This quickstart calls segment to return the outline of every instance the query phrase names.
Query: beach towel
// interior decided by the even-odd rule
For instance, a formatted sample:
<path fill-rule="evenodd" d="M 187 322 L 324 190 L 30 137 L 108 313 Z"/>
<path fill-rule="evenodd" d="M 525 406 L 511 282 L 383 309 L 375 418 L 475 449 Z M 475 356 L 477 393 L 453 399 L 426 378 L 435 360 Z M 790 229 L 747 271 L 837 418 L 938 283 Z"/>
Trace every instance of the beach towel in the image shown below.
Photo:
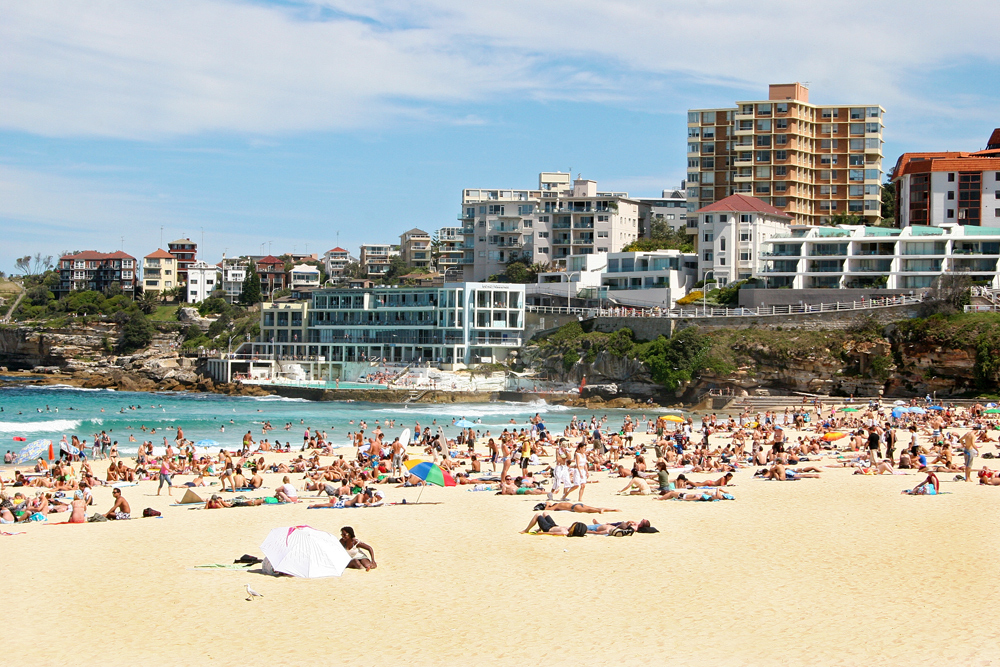
<path fill-rule="evenodd" d="M 5 536 L 13 536 L 27 534 L 24 532 L 15 532 L 13 533 L 0 531 L 0 535 Z"/>
<path fill-rule="evenodd" d="M 244 571 L 248 568 L 250 564 L 217 564 L 194 565 L 194 569 L 216 569 L 237 570 Z"/>
<path fill-rule="evenodd" d="M 138 482 L 119 482 L 111 485 L 112 488 L 120 488 L 136 486 L 138 485 Z"/>

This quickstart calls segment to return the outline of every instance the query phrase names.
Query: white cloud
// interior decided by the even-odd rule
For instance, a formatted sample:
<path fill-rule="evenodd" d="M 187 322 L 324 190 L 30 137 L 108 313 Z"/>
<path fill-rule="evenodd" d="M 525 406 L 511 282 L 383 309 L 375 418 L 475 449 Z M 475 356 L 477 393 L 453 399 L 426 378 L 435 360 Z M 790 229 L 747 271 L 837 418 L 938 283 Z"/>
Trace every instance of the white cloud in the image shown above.
<path fill-rule="evenodd" d="M 174 0 L 166 4 L 113 1 L 53 4 L 0 0 L 0 127 L 53 136 L 105 136 L 143 139 L 221 131 L 260 134 L 373 127 L 407 117 L 422 122 L 467 122 L 467 109 L 450 110 L 461 103 L 498 101 L 507 97 L 580 100 L 675 110 L 732 103 L 734 89 L 758 99 L 769 81 L 812 81 L 815 101 L 879 102 L 898 120 L 925 112 L 929 94 L 917 84 L 938 67 L 961 62 L 997 63 L 1000 47 L 992 32 L 1000 11 L 995 0 L 971 0 L 958 6 L 929 0 L 871 3 L 832 10 L 828 5 L 788 0 L 735 4 L 721 0 L 688 3 L 612 1 L 471 3 L 457 0 L 340 0 L 276 6 L 221 0 Z M 945 116 L 961 114 L 966 108 L 941 95 L 936 103 Z M 970 82 L 973 104 L 997 93 Z"/>

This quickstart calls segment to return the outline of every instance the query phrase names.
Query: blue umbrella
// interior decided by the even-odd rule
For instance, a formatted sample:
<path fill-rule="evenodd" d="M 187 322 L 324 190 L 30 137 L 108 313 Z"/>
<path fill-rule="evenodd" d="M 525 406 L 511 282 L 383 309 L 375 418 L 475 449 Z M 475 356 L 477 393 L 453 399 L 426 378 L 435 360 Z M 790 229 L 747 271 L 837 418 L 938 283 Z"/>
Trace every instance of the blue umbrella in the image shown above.
<path fill-rule="evenodd" d="M 915 406 L 908 409 L 910 413 L 919 414 L 925 414 L 926 412 L 927 411 L 922 408 L 918 407 Z"/>
<path fill-rule="evenodd" d="M 908 412 L 908 409 L 904 407 L 897 407 L 892 410 L 892 414 L 893 418 L 898 418 L 902 416 Z"/>
<path fill-rule="evenodd" d="M 934 405 L 927 408 L 930 410 L 941 411 L 945 410 L 944 406 Z"/>
<path fill-rule="evenodd" d="M 455 423 L 454 426 L 461 428 L 471 428 L 475 426 L 475 424 L 463 418 Z"/>
<path fill-rule="evenodd" d="M 219 442 L 209 439 L 204 439 L 194 443 L 194 446 L 199 447 L 219 447 Z"/>
<path fill-rule="evenodd" d="M 23 448 L 18 455 L 15 464 L 21 464 L 39 458 L 44 458 L 48 456 L 49 449 L 53 444 L 51 440 L 45 439 L 40 439 L 30 443 Z"/>

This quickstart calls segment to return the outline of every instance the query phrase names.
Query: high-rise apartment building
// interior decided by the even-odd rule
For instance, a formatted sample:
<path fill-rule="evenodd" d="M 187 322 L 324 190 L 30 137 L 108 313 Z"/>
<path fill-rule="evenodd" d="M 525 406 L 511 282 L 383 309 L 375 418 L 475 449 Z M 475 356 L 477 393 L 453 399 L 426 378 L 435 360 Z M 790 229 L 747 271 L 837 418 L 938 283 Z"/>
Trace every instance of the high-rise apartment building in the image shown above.
<path fill-rule="evenodd" d="M 869 224 L 880 219 L 880 192 L 882 176 L 883 107 L 873 104 L 810 104 L 808 89 L 799 83 L 770 85 L 768 100 L 738 101 L 733 108 L 693 109 L 688 112 L 687 160 L 687 208 L 690 213 L 733 194 L 744 194 L 758 198 L 788 214 L 794 224 L 822 224 L 838 213 L 860 216 Z"/>
<path fill-rule="evenodd" d="M 595 181 L 577 178 L 571 182 L 570 174 L 558 172 L 539 174 L 539 187 L 535 190 L 469 189 L 463 191 L 463 209 L 459 217 L 463 222 L 464 247 L 474 249 L 472 266 L 465 265 L 464 279 L 480 281 L 502 271 L 510 261 L 520 261 L 564 267 L 567 256 L 617 251 L 638 238 L 639 203 L 623 192 L 599 192 Z"/>
<path fill-rule="evenodd" d="M 110 253 L 102 253 L 94 251 L 83 251 L 75 254 L 62 256 L 58 262 L 59 283 L 51 288 L 56 297 L 60 298 L 74 291 L 86 290 L 105 291 L 117 283 L 128 297 L 132 297 L 135 293 L 138 284 L 137 263 L 134 257 L 121 251 Z"/>

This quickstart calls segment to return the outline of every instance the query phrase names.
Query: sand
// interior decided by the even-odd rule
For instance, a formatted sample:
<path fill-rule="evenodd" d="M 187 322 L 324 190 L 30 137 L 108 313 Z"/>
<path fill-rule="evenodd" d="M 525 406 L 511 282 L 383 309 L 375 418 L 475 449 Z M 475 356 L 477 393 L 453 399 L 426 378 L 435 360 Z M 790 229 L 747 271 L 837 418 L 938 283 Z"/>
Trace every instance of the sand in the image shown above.
<path fill-rule="evenodd" d="M 992 664 L 999 634 L 992 616 L 997 595 L 1000 488 L 951 481 L 955 474 L 942 473 L 942 497 L 900 496 L 924 476 L 855 476 L 850 469 L 830 469 L 818 480 L 768 482 L 752 479 L 750 468 L 735 475 L 734 502 L 689 503 L 612 495 L 625 484 L 600 472 L 583 497 L 590 504 L 623 508 L 608 518 L 649 518 L 661 533 L 623 538 L 522 536 L 538 497 L 503 497 L 461 488 L 426 488 L 422 500 L 434 504 L 363 509 L 307 510 L 305 504 L 205 511 L 168 506 L 171 498 L 155 496 L 155 481 L 124 489 L 136 517 L 148 506 L 163 511 L 163 518 L 92 524 L 3 526 L 27 534 L 0 538 L 4 567 L 7 665 L 293 665 L 646 664 L 669 665 L 837 665 Z M 273 578 L 248 572 L 194 569 L 196 565 L 231 562 L 245 553 L 259 555 L 259 545 L 272 527 L 305 524 L 335 533 L 347 524 L 376 549 L 379 569 L 320 580 Z M 417 489 L 384 488 L 389 501 L 415 500 Z M 99 511 L 111 507 L 110 488 L 95 491 Z M 245 602 L 247 583 L 266 597 Z M 554 514 L 561 525 L 589 515 Z M 272 491 L 281 475 L 266 475 Z"/>

